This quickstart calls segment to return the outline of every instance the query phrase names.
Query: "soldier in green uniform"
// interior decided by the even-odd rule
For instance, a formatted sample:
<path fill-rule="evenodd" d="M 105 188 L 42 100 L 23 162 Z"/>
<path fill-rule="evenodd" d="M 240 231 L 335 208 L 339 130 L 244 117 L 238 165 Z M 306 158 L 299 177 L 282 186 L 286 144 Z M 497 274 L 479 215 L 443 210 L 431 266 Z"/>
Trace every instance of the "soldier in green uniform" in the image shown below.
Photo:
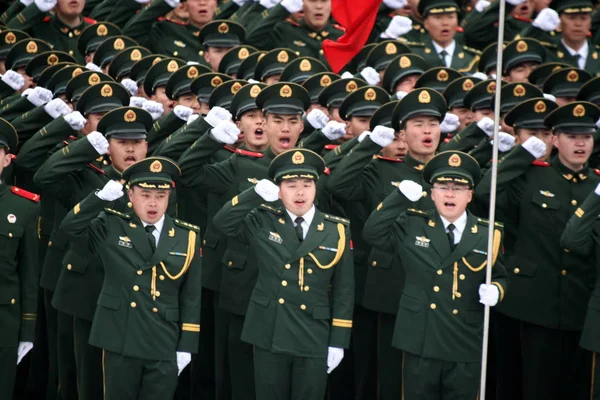
<path fill-rule="evenodd" d="M 248 58 L 251 54 L 255 53 L 259 50 L 251 46 L 237 46 L 227 51 L 219 63 L 218 72 L 227 75 L 231 76 L 235 79 L 237 76 L 238 69 L 243 61 Z M 239 79 L 247 79 L 241 77 Z"/>
<path fill-rule="evenodd" d="M 318 102 L 323 108 L 327 110 L 327 113 L 330 119 L 339 122 L 344 122 L 339 113 L 339 108 L 344 99 L 351 93 L 364 86 L 368 86 L 364 80 L 356 78 L 348 78 L 346 79 L 340 79 L 334 82 L 322 90 L 318 98 Z"/>
<path fill-rule="evenodd" d="M 115 55 L 108 69 L 108 74 L 128 89 L 132 96 L 137 96 L 139 89 L 136 82 L 129 78 L 133 65 L 150 55 L 150 51 L 144 47 L 140 46 L 133 46 L 125 49 Z"/>
<path fill-rule="evenodd" d="M 386 91 L 380 87 L 370 86 L 364 86 L 349 94 L 341 103 L 339 109 L 339 114 L 345 125 L 345 134 L 340 140 L 343 142 L 351 139 L 370 129 L 370 119 L 377 109 L 390 101 L 390 97 Z"/>
<path fill-rule="evenodd" d="M 263 51 L 258 51 L 253 53 L 244 59 L 239 66 L 237 71 L 236 78 L 245 79 L 245 80 L 254 79 L 255 74 L 254 74 L 256 66 L 258 62 L 267 52 Z"/>
<path fill-rule="evenodd" d="M 107 73 L 110 65 L 115 55 L 129 47 L 137 46 L 139 44 L 134 40 L 123 35 L 118 35 L 106 39 L 100 43 L 95 52 L 92 61 L 93 65 L 87 65 L 93 69 L 98 70 L 96 67 L 100 68 L 102 72 Z"/>
<path fill-rule="evenodd" d="M 298 57 L 298 56 L 289 49 L 283 48 L 278 48 L 267 52 L 264 56 L 260 57 L 255 67 L 254 74 L 254 79 L 260 82 L 263 82 L 268 85 L 279 82 L 281 74 L 287 65 L 292 61 Z"/>
<path fill-rule="evenodd" d="M 131 165 L 122 176 L 129 186 L 128 195 L 134 212 L 125 214 L 112 209 L 113 203 L 123 196 L 123 184 L 116 181 L 109 181 L 102 190 L 91 194 L 75 206 L 63 222 L 63 229 L 74 240 L 80 240 L 99 256 L 106 272 L 94 317 L 89 344 L 102 349 L 104 399 L 122 399 L 125 393 L 133 398 L 156 399 L 172 398 L 176 388 L 178 375 L 197 350 L 200 329 L 201 259 L 198 227 L 172 218 L 166 214 L 173 182 L 180 176 L 180 170 L 173 161 L 163 158 L 148 158 Z M 149 115 L 142 119 L 141 112 L 130 109 L 123 113 L 107 114 L 115 119 L 107 122 L 107 127 L 115 133 L 134 135 L 146 134 L 152 121 Z"/>
<path fill-rule="evenodd" d="M 588 71 L 571 67 L 569 68 L 563 68 L 556 71 L 549 75 L 545 81 L 542 88 L 543 92 L 553 95 L 556 99 L 556 103 L 561 106 L 574 102 L 582 86 L 593 77 Z"/>
<path fill-rule="evenodd" d="M 392 345 L 401 350 L 403 396 L 407 399 L 441 399 L 451 396 L 458 399 L 477 398 L 480 380 L 484 306 L 494 306 L 505 297 L 508 283 L 507 274 L 502 263 L 502 229 L 476 217 L 466 210 L 473 197 L 472 189 L 480 178 L 480 169 L 476 160 L 467 154 L 453 151 L 440 153 L 428 162 L 423 171 L 423 179 L 432 185 L 430 193 L 435 209 L 426 211 L 408 207 L 424 197 L 423 187 L 414 181 L 402 180 L 397 189 L 380 204 L 365 224 L 364 235 L 368 243 L 399 255 L 406 275 L 398 310 Z M 485 285 L 489 228 L 493 230 L 492 278 L 491 285 Z"/>
<path fill-rule="evenodd" d="M 78 51 L 77 42 L 79 37 L 84 29 L 97 21 L 82 15 L 83 9 L 85 5 L 85 0 L 39 0 L 31 3 L 20 12 L 6 24 L 10 28 L 22 30 L 32 35 L 32 37 L 41 38 L 52 44 L 54 50 L 66 52 L 77 59 L 78 62 L 85 63 L 84 55 Z M 48 12 L 54 8 L 54 15 L 49 15 Z"/>
<path fill-rule="evenodd" d="M 84 29 L 81 33 L 77 42 L 78 53 L 84 56 L 84 64 L 92 62 L 96 50 L 103 41 L 110 37 L 120 35 L 122 34 L 121 29 L 112 23 L 104 22 L 92 25 L 91 25 Z"/>
<path fill-rule="evenodd" d="M 3 217 L 0 223 L 0 238 L 3 242 L 2 247 L 0 285 L 1 290 L 0 301 L 4 309 L 0 319 L 3 328 L 0 334 L 0 367 L 3 372 L 0 376 L 0 400 L 12 400 L 16 374 L 17 365 L 33 347 L 34 335 L 37 316 L 37 303 L 39 270 L 37 225 L 40 196 L 0 181 L 0 201 Z M 16 131 L 6 120 L 0 120 L 0 174 L 11 162 L 10 152 L 17 147 L 18 141 Z"/>
<path fill-rule="evenodd" d="M 24 39 L 13 46 L 6 55 L 5 64 L 6 71 L 4 75 L 9 75 L 9 70 L 18 73 L 23 77 L 24 81 L 18 89 L 10 85 L 9 81 L 3 79 L 0 88 L 3 91 L 1 96 L 3 105 L 7 104 L 11 101 L 6 94 L 11 95 L 13 101 L 19 97 L 14 95 L 20 93 L 30 87 L 35 87 L 32 78 L 25 73 L 26 66 L 33 57 L 40 53 L 52 50 L 49 44 L 39 39 Z M 6 92 L 3 90 L 8 86 L 10 86 Z"/>
<path fill-rule="evenodd" d="M 249 27 L 246 38 L 246 43 L 264 50 L 269 50 L 279 47 L 289 48 L 298 55 L 316 58 L 326 63 L 323 53 L 322 46 L 323 40 L 328 39 L 335 41 L 343 35 L 344 31 L 339 27 L 329 22 L 331 11 L 331 0 L 304 2 L 300 0 L 284 0 L 280 2 L 276 0 L 261 0 L 260 4 L 265 8 L 255 25 Z M 303 18 L 297 22 L 290 18 L 290 15 L 303 10 Z"/>
<path fill-rule="evenodd" d="M 0 73 L 3 74 L 6 72 L 5 65 L 5 60 L 7 55 L 9 51 L 15 43 L 24 39 L 29 38 L 28 34 L 22 31 L 14 29 L 7 29 L 0 32 Z"/>
<path fill-rule="evenodd" d="M 392 96 L 399 92 L 407 93 L 413 90 L 418 78 L 424 73 L 432 67 L 420 56 L 413 54 L 404 54 L 393 59 L 385 70 L 382 80 L 382 86 Z"/>
<path fill-rule="evenodd" d="M 321 399 L 325 393 L 327 374 L 337 367 L 350 343 L 354 289 L 354 277 L 348 221 L 322 213 L 315 208 L 316 181 L 325 168 L 325 162 L 314 152 L 294 149 L 283 152 L 272 161 L 268 171 L 269 180 L 263 179 L 227 203 L 215 217 L 215 225 L 230 237 L 239 237 L 261 254 L 258 264 L 258 279 L 252 294 L 242 333 L 242 339 L 255 346 L 256 399 Z M 272 202 L 281 199 L 282 207 L 260 206 L 263 201 Z"/>
<path fill-rule="evenodd" d="M 544 62 L 546 58 L 546 48 L 535 39 L 522 38 L 514 41 L 506 45 L 503 50 L 503 69 L 502 74 L 507 82 L 528 82 L 528 76 L 536 67 Z"/>
<path fill-rule="evenodd" d="M 321 73 L 329 71 L 329 68 L 324 65 L 321 61 L 311 57 L 303 56 L 305 57 L 300 57 L 294 60 L 287 65 L 282 72 L 280 79 L 282 81 L 297 83 L 302 85 L 306 80 L 315 74 Z"/>
<path fill-rule="evenodd" d="M 424 72 L 415 82 L 415 88 L 430 88 L 440 92 L 443 92 L 450 83 L 464 75 L 455 69 L 444 67 L 433 67 Z"/>
<path fill-rule="evenodd" d="M 450 83 L 443 92 L 443 94 L 448 106 L 448 111 L 457 116 L 459 119 L 460 124 L 457 130 L 460 131 L 464 130 L 474 119 L 474 112 L 464 104 L 464 99 L 466 95 L 474 86 L 483 81 L 475 77 L 461 77 Z"/>
<path fill-rule="evenodd" d="M 175 107 L 175 102 L 167 97 L 166 90 L 167 83 L 171 75 L 186 63 L 179 59 L 167 58 L 159 61 L 150 67 L 146 73 L 143 83 L 144 93 L 151 101 L 161 104 L 162 108 L 158 107 L 152 111 L 153 118 L 157 119 L 168 114 Z"/>
<path fill-rule="evenodd" d="M 398 55 L 412 53 L 411 49 L 406 45 L 398 41 L 389 40 L 377 44 L 366 56 L 365 67 L 356 71 L 358 73 L 358 77 L 365 80 L 371 85 L 378 85 L 383 78 L 385 70 Z M 370 67 L 378 73 L 379 81 L 376 75 L 370 76 L 372 75 L 366 67 Z"/>
<path fill-rule="evenodd" d="M 410 47 L 417 54 L 421 56 L 433 67 L 439 66 L 456 69 L 460 72 L 475 72 L 480 53 L 479 51 L 465 46 L 455 39 L 458 26 L 458 6 L 455 0 L 420 0 L 418 8 L 419 12 L 424 18 L 424 26 L 428 33 L 431 39 L 422 43 L 411 43 Z"/>
<path fill-rule="evenodd" d="M 600 181 L 598 174 L 586 165 L 592 150 L 595 124 L 600 116 L 600 109 L 591 103 L 575 102 L 556 109 L 546 116 L 543 124 L 554 132 L 552 142 L 558 154 L 548 162 L 535 161 L 548 153 L 545 143 L 536 137 L 531 137 L 505 157 L 498 167 L 497 206 L 504 216 L 506 223 L 514 226 L 517 232 L 512 252 L 506 263 L 511 278 L 511 295 L 497 308 L 499 312 L 520 322 L 520 334 L 522 349 L 523 399 L 539 399 L 588 398 L 590 393 L 592 354 L 578 346 L 595 271 L 588 259 L 561 246 L 560 239 L 568 220 L 574 214 L 584 215 L 578 208 Z M 478 200 L 486 202 L 490 192 L 490 172 L 479 185 L 476 192 Z M 544 112 L 545 103 L 541 103 L 537 109 Z"/>
<path fill-rule="evenodd" d="M 241 25 L 229 21 L 217 20 L 209 23 L 203 27 L 198 38 L 199 42 L 204 46 L 204 59 L 210 66 L 214 73 L 218 71 L 221 60 L 228 50 L 244 42 L 245 34 L 245 29 Z"/>

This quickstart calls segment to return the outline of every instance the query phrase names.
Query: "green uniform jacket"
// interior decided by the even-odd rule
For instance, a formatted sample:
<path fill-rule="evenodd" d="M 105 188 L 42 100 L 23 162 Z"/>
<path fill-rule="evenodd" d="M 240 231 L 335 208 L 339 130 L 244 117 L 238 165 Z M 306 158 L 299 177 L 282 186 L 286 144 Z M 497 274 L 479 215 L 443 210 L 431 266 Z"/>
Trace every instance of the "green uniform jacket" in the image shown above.
<path fill-rule="evenodd" d="M 498 307 L 498 311 L 517 319 L 553 329 L 582 330 L 586 306 L 596 279 L 595 269 L 588 259 L 569 251 L 561 246 L 560 239 L 568 220 L 600 181 L 600 177 L 593 170 L 586 168 L 576 173 L 563 165 L 556 156 L 550 164 L 534 162 L 534 157 L 519 145 L 513 150 L 498 165 L 497 208 L 507 217 L 512 219 L 505 221 L 516 226 L 518 234 L 511 256 L 505 262 L 511 278 L 511 295 Z M 486 201 L 490 192 L 491 172 L 487 172 L 476 189 L 477 200 Z"/>
<path fill-rule="evenodd" d="M 466 126 L 463 130 L 456 134 L 447 142 L 441 142 L 439 148 L 440 151 L 448 151 L 453 150 L 458 151 L 469 152 L 481 143 L 481 141 L 487 138 L 487 136 L 483 130 L 479 128 L 475 122 L 473 122 Z"/>
<path fill-rule="evenodd" d="M 573 252 L 588 257 L 588 263 L 595 263 L 597 269 L 600 252 L 598 215 L 600 214 L 600 199 L 598 195 L 592 192 L 574 215 L 569 220 L 562 236 L 561 245 Z M 597 281 L 588 305 L 581 339 L 580 346 L 588 350 L 595 352 L 600 352 L 600 342 L 598 339 L 600 336 L 600 285 Z"/>
<path fill-rule="evenodd" d="M 330 178 L 328 184 L 329 191 L 337 197 L 365 204 L 369 213 L 391 193 L 397 189 L 397 185 L 403 180 L 412 180 L 422 185 L 428 193 L 430 185 L 423 180 L 422 173 L 424 165 L 409 155 L 402 160 L 394 160 L 373 156 L 381 151 L 381 147 L 373 142 L 370 138 L 366 137 L 353 151 L 342 160 Z M 363 282 L 357 285 L 357 292 L 364 291 L 364 296 L 359 299 L 366 308 L 376 311 L 391 314 L 396 314 L 405 277 L 401 261 L 394 253 L 377 246 L 372 247 L 365 243 L 364 251 L 368 252 L 368 257 L 363 264 L 356 266 L 357 282 Z M 422 198 L 419 202 L 420 207 L 424 209 L 432 208 L 433 204 L 428 196 Z"/>
<path fill-rule="evenodd" d="M 105 277 L 93 322 L 90 337 L 90 344 L 128 357 L 151 360 L 172 361 L 176 360 L 176 351 L 196 353 L 198 345 L 200 328 L 201 278 L 201 263 L 200 244 L 197 238 L 200 228 L 166 216 L 156 250 L 153 254 L 144 226 L 137 216 L 104 209 L 113 203 L 99 199 L 95 194 L 91 194 L 70 212 L 64 220 L 62 227 L 71 239 L 85 242 L 92 252 L 99 254 L 105 271 Z"/>
<path fill-rule="evenodd" d="M 37 107 L 27 99 L 27 96 L 24 96 L 14 102 L 4 105 L 0 110 L 0 117 L 10 122 L 17 117 Z"/>
<path fill-rule="evenodd" d="M 492 2 L 492 4 L 480 13 L 474 9 L 468 14 L 461 24 L 464 30 L 464 39 L 466 44 L 479 50 L 482 50 L 492 43 L 497 42 L 498 34 L 499 6 L 499 2 Z M 532 21 L 513 17 L 509 15 L 514 7 L 507 3 L 506 8 L 506 13 L 504 39 L 508 41 L 513 40 L 522 30 L 530 25 Z"/>
<path fill-rule="evenodd" d="M 328 65 L 323 53 L 322 47 L 322 43 L 326 38 L 335 41 L 344 34 L 343 30 L 329 23 L 320 31 L 316 31 L 308 26 L 303 20 L 296 22 L 290 19 L 285 19 L 291 15 L 280 3 L 270 9 L 263 11 L 256 24 L 247 29 L 246 44 L 254 46 L 262 50 L 269 50 L 280 47 L 286 48 L 290 49 L 300 56 L 309 56 L 318 59 Z"/>
<path fill-rule="evenodd" d="M 317 209 L 304 241 L 300 244 L 293 223 L 285 209 L 259 205 L 264 201 L 252 187 L 227 203 L 215 216 L 215 225 L 228 236 L 239 238 L 253 248 L 260 257 L 258 261 L 258 279 L 252 294 L 242 333 L 242 340 L 271 352 L 307 357 L 325 357 L 329 347 L 349 348 L 354 299 L 354 275 L 348 221 L 322 213 Z"/>
<path fill-rule="evenodd" d="M 401 256 L 406 276 L 406 281 L 399 304 L 392 344 L 399 349 L 427 358 L 455 362 L 480 362 L 483 330 L 484 306 L 479 303 L 479 286 L 485 282 L 487 258 L 488 222 L 477 218 L 469 213 L 466 227 L 456 248 L 452 252 L 442 220 L 436 211 L 426 212 L 410 208 L 398 216 L 411 202 L 396 189 L 373 213 L 365 225 L 364 236 L 369 243 L 380 246 Z M 498 287 L 502 301 L 507 288 L 507 275 L 501 261 L 501 248 L 502 232 L 497 226 L 494 230 L 494 263 L 492 267 L 492 283 Z"/>
<path fill-rule="evenodd" d="M 33 342 L 37 314 L 38 276 L 38 246 L 37 223 L 39 208 L 37 202 L 40 196 L 29 194 L 22 194 L 22 190 L 0 182 L 0 323 L 2 327 L 0 331 L 0 347 L 16 347 L 19 341 Z"/>
<path fill-rule="evenodd" d="M 464 46 L 457 40 L 450 67 L 462 73 L 471 73 L 476 72 L 479 59 L 480 51 Z M 409 43 L 409 47 L 417 54 L 423 57 L 428 62 L 431 67 L 445 67 L 445 65 L 436 51 L 432 43 L 431 38 L 422 43 Z"/>

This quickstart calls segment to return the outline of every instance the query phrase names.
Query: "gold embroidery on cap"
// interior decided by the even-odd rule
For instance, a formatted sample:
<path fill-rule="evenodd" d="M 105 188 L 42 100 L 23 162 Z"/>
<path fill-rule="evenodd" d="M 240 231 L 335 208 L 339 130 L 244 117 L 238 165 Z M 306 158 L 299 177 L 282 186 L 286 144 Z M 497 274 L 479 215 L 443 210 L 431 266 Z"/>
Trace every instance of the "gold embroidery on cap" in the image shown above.
<path fill-rule="evenodd" d="M 173 60 L 169 62 L 167 66 L 167 71 L 170 72 L 175 72 L 178 68 L 179 67 L 177 62 L 174 60 Z"/>
<path fill-rule="evenodd" d="M 136 113 L 132 110 L 128 110 L 124 115 L 124 121 L 128 122 L 132 122 L 136 121 L 137 117 Z"/>
<path fill-rule="evenodd" d="M 579 80 L 579 75 L 577 71 L 573 70 L 567 74 L 567 81 L 570 82 L 578 82 Z"/>
<path fill-rule="evenodd" d="M 299 67 L 300 71 L 305 72 L 311 71 L 312 69 L 312 65 L 309 60 L 304 59 L 304 60 L 301 61 Z"/>
<path fill-rule="evenodd" d="M 400 59 L 399 64 L 401 68 L 407 68 L 411 66 L 412 64 L 409 57 L 403 56 Z"/>
<path fill-rule="evenodd" d="M 93 73 L 92 76 L 91 74 L 88 80 L 88 83 L 93 86 L 94 85 L 98 84 L 101 80 L 98 74 L 97 73 Z"/>
<path fill-rule="evenodd" d="M 125 44 L 123 40 L 124 39 L 119 38 L 115 40 L 113 44 L 113 48 L 116 50 L 122 50 L 125 48 Z"/>
<path fill-rule="evenodd" d="M 287 63 L 289 60 L 289 56 L 287 52 L 282 50 L 282 51 L 279 52 L 277 58 L 277 62 L 282 63 Z"/>
<path fill-rule="evenodd" d="M 50 65 L 55 65 L 59 60 L 58 56 L 55 54 L 53 53 L 49 55 L 47 59 L 47 64 Z"/>
<path fill-rule="evenodd" d="M 16 37 L 14 33 L 10 32 L 6 34 L 5 39 L 5 43 L 10 44 L 16 43 Z"/>
<path fill-rule="evenodd" d="M 542 113 L 546 112 L 547 108 L 545 103 L 544 102 L 540 100 L 534 106 L 534 111 L 537 113 Z"/>
<path fill-rule="evenodd" d="M 437 75 L 437 80 L 443 82 L 448 80 L 449 79 L 449 75 L 447 71 L 443 69 L 439 71 Z"/>

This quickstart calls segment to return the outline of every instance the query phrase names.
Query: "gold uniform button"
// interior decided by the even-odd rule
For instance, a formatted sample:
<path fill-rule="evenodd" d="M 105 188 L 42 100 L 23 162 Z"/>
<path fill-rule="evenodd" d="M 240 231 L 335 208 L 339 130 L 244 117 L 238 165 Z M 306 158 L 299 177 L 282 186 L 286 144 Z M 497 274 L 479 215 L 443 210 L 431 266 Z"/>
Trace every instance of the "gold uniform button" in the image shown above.
<path fill-rule="evenodd" d="M 437 270 L 437 274 L 440 275 L 444 274 L 442 273 L 444 272 L 440 269 L 441 270 Z"/>
<path fill-rule="evenodd" d="M 74 52 L 73 50 L 69 50 L 68 52 L 71 56 L 72 54 L 73 56 Z"/>
<path fill-rule="evenodd" d="M 155 291 L 155 295 L 156 297 L 160 297 L 160 295 L 161 295 L 159 291 Z"/>
<path fill-rule="evenodd" d="M 377 266 L 377 261 L 374 261 L 370 264 L 374 267 Z"/>
<path fill-rule="evenodd" d="M 564 249 L 564 252 L 567 253 L 570 251 L 568 249 Z"/>
<path fill-rule="evenodd" d="M 142 270 L 138 270 L 137 272 L 138 273 L 136 274 L 141 276 L 143 273 L 143 271 Z"/>
<path fill-rule="evenodd" d="M 462 296 L 463 295 L 459 292 L 457 292 L 456 295 L 457 298 L 461 298 Z"/>
<path fill-rule="evenodd" d="M 50 240 L 48 243 L 48 247 L 51 247 L 52 246 L 52 242 Z"/>
<path fill-rule="evenodd" d="M 520 269 L 518 268 L 514 268 L 513 272 L 516 274 L 519 274 L 520 273 Z"/>
<path fill-rule="evenodd" d="M 564 270 L 564 268 L 561 272 L 562 275 L 565 276 L 567 275 L 567 270 Z"/>
<path fill-rule="evenodd" d="M 233 265 L 232 261 L 229 261 L 227 264 L 228 267 L 231 267 Z"/>
<path fill-rule="evenodd" d="M 455 309 L 453 311 L 454 316 L 455 315 L 459 314 L 459 311 Z"/>
<path fill-rule="evenodd" d="M 139 291 L 139 286 L 138 285 L 134 285 L 133 288 L 134 291 Z"/>
<path fill-rule="evenodd" d="M 427 197 L 428 195 L 429 194 L 425 191 L 422 192 L 422 197 Z"/>
<path fill-rule="evenodd" d="M 460 280 L 465 280 L 465 278 L 466 278 L 464 274 L 460 274 L 459 277 Z"/>
<path fill-rule="evenodd" d="M 300 306 L 301 310 L 304 310 L 302 311 L 306 310 L 307 307 L 303 304 Z"/>
<path fill-rule="evenodd" d="M 152 311 L 152 312 L 157 313 L 158 311 L 158 309 L 157 308 L 153 308 Z"/>
<path fill-rule="evenodd" d="M 575 177 L 573 180 L 573 183 L 577 183 L 578 181 Z"/>
<path fill-rule="evenodd" d="M 71 32 L 70 31 L 68 35 L 71 39 L 73 37 L 73 33 Z"/>
<path fill-rule="evenodd" d="M 434 286 L 433 290 L 435 291 L 433 292 L 439 292 L 440 290 L 441 289 L 437 286 Z"/>
<path fill-rule="evenodd" d="M 281 282 L 282 286 L 286 287 L 288 283 L 287 284 L 287 280 L 286 282 L 285 280 Z"/>
<path fill-rule="evenodd" d="M 285 269 L 288 269 L 288 271 L 291 267 L 291 265 L 289 264 L 285 264 Z"/>
<path fill-rule="evenodd" d="M 285 302 L 286 301 L 282 298 L 279 299 L 279 304 L 284 304 Z"/>
<path fill-rule="evenodd" d="M 132 206 L 133 206 L 131 202 L 128 202 L 127 205 L 128 208 L 132 208 Z"/>
<path fill-rule="evenodd" d="M 206 245 L 206 240 L 203 240 L 202 243 L 204 245 Z"/>
<path fill-rule="evenodd" d="M 13 234 L 11 233 L 9 233 L 9 237 L 12 238 L 13 236 Z"/>
<path fill-rule="evenodd" d="M 162 282 L 165 278 L 164 275 L 160 275 L 159 278 Z"/>
<path fill-rule="evenodd" d="M 72 264 L 68 264 L 67 267 L 68 270 L 72 270 Z"/>
<path fill-rule="evenodd" d="M 130 304 L 132 308 L 136 308 L 137 304 L 135 302 L 131 302 L 131 304 Z"/>
<path fill-rule="evenodd" d="M 312 274 L 313 272 L 313 270 L 312 269 L 308 269 L 307 272 L 308 274 Z"/>
<path fill-rule="evenodd" d="M 571 203 L 574 207 L 575 206 L 578 204 L 577 200 L 572 200 Z"/>
<path fill-rule="evenodd" d="M 321 49 L 320 51 L 319 49 L 319 54 L 323 55 L 324 53 L 325 52 Z"/>
<path fill-rule="evenodd" d="M 434 310 L 437 308 L 436 304 L 434 303 L 433 302 L 430 306 L 431 309 Z"/>
<path fill-rule="evenodd" d="M 310 287 L 309 289 L 309 286 L 305 286 L 304 288 L 304 292 L 305 290 L 306 292 L 309 291 Z"/>
<path fill-rule="evenodd" d="M 545 203 L 543 203 L 542 206 L 543 208 L 547 208 L 547 204 Z"/>
<path fill-rule="evenodd" d="M 14 298 L 11 299 L 11 303 L 12 305 L 16 304 L 16 299 Z"/>
<path fill-rule="evenodd" d="M 178 51 L 174 51 L 173 54 L 175 56 L 179 55 L 178 54 Z"/>

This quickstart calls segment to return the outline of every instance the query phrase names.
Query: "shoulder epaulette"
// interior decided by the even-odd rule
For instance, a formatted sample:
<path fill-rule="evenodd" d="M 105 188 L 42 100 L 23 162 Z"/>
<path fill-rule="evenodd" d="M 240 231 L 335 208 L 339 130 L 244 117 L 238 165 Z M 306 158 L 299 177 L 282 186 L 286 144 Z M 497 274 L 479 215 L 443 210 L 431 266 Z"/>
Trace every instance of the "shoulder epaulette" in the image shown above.
<path fill-rule="evenodd" d="M 341 223 L 347 226 L 349 226 L 350 222 L 348 219 L 343 218 L 327 214 L 323 214 L 324 218 L 327 220 L 337 223 Z"/>
<path fill-rule="evenodd" d="M 125 219 L 131 219 L 132 217 L 132 216 L 118 211 L 110 208 L 105 208 L 105 211 L 111 214 L 112 214 L 116 215 Z"/>
<path fill-rule="evenodd" d="M 547 162 L 536 160 L 532 162 L 532 165 L 537 166 L 545 167 L 549 167 L 551 164 Z"/>
<path fill-rule="evenodd" d="M 333 144 L 328 144 L 324 146 L 325 151 L 326 150 L 330 150 L 328 151 L 335 150 L 338 146 L 339 148 L 339 145 Z"/>
<path fill-rule="evenodd" d="M 87 23 L 92 24 L 96 24 L 97 22 L 96 20 L 88 17 L 84 17 L 84 21 Z"/>
<path fill-rule="evenodd" d="M 291 18 L 287 18 L 285 21 L 297 27 L 301 26 L 300 25 L 300 24 L 295 21 Z"/>
<path fill-rule="evenodd" d="M 410 208 L 406 210 L 408 214 L 415 215 L 423 217 L 429 217 L 430 215 L 429 213 L 424 211 L 412 208 Z"/>
<path fill-rule="evenodd" d="M 191 224 L 177 219 L 173 219 L 173 223 L 178 226 L 191 230 L 198 232 L 200 232 L 200 227 L 196 225 Z"/>
<path fill-rule="evenodd" d="M 95 171 L 101 174 L 106 175 L 108 174 L 103 170 L 100 168 L 99 168 L 91 163 L 89 163 L 88 166 Z"/>
<path fill-rule="evenodd" d="M 402 163 L 405 161 L 402 159 L 393 158 L 389 157 L 385 157 L 380 155 L 374 155 L 373 159 L 379 159 L 392 162 L 397 162 Z"/>
<path fill-rule="evenodd" d="M 283 213 L 283 211 L 270 206 L 265 204 L 261 204 L 259 207 L 259 209 L 263 209 L 262 210 L 271 212 L 278 215 L 282 215 Z"/>
<path fill-rule="evenodd" d="M 481 55 L 481 51 L 470 47 L 464 46 L 462 46 L 464 50 L 466 50 L 473 53 L 477 55 Z"/>
<path fill-rule="evenodd" d="M 423 42 L 410 42 L 406 41 L 405 44 L 410 47 L 410 46 L 417 47 L 424 47 L 425 45 L 425 43 Z"/>
<path fill-rule="evenodd" d="M 600 170 L 598 169 L 594 169 L 594 172 L 598 175 L 600 176 Z"/>
<path fill-rule="evenodd" d="M 259 158 L 263 158 L 264 156 L 264 154 L 262 153 L 256 152 L 240 149 L 234 149 L 234 151 L 237 155 L 238 154 L 245 156 Z"/>
<path fill-rule="evenodd" d="M 51 18 L 50 16 L 46 16 L 42 21 L 44 23 L 50 22 Z"/>
<path fill-rule="evenodd" d="M 534 21 L 532 20 L 531 19 L 519 16 L 513 16 L 513 18 L 524 22 L 532 23 Z"/>
<path fill-rule="evenodd" d="M 489 220 L 480 218 L 477 218 L 478 223 L 483 226 L 489 226 Z M 505 226 L 503 224 L 499 222 L 495 222 L 494 225 L 494 226 L 502 228 Z"/>
<path fill-rule="evenodd" d="M 16 195 L 27 199 L 36 202 L 36 203 L 40 201 L 41 196 L 37 194 L 33 193 L 17 187 L 12 185 L 11 189 L 12 193 Z"/>

